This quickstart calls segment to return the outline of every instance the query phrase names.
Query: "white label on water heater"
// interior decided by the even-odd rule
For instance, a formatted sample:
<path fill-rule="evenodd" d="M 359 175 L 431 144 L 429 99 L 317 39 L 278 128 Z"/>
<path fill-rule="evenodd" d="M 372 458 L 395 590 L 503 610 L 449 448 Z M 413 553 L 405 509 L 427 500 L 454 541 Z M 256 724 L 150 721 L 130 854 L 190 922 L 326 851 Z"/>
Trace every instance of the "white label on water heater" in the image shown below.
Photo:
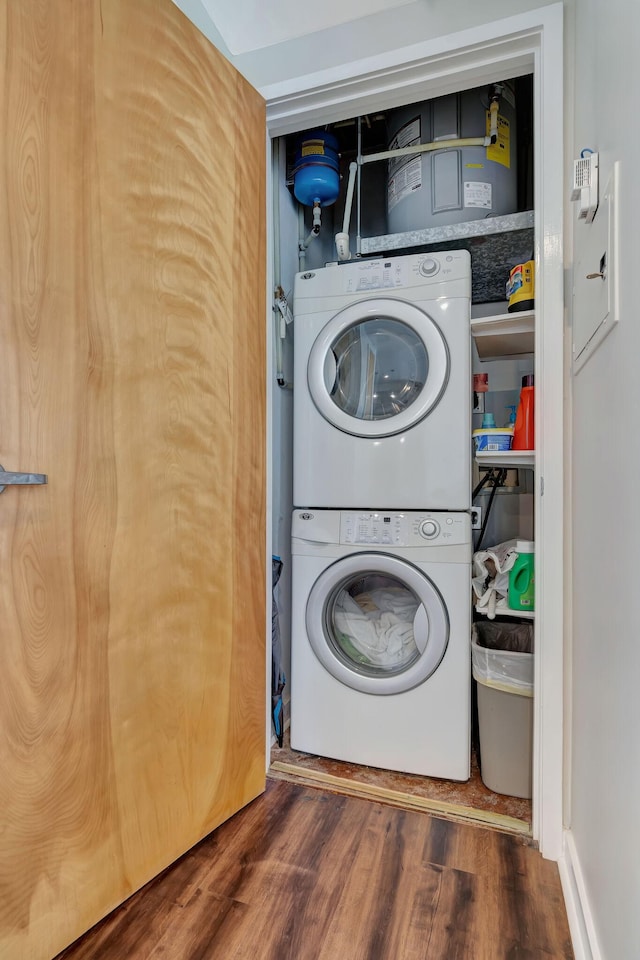
<path fill-rule="evenodd" d="M 422 166 L 421 157 L 411 160 L 395 173 L 395 175 L 389 180 L 388 189 L 388 211 L 390 211 L 405 197 L 422 187 Z"/>
<path fill-rule="evenodd" d="M 477 208 L 492 209 L 492 183 L 472 181 L 464 181 L 464 207 Z"/>
<path fill-rule="evenodd" d="M 415 157 L 390 159 L 388 169 L 388 211 L 392 210 L 402 199 L 422 187 L 422 159 L 419 155 Z M 420 144 L 421 140 L 421 126 L 420 117 L 404 125 L 396 134 L 389 144 L 390 150 L 403 148 Z"/>

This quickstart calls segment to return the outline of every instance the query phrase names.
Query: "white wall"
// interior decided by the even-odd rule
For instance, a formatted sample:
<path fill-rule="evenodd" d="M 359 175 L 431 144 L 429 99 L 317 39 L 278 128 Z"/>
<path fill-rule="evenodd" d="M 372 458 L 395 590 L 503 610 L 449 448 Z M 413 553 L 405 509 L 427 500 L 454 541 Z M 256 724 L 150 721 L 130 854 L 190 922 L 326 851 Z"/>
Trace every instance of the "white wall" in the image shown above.
<path fill-rule="evenodd" d="M 640 819 L 637 812 L 640 789 L 640 592 L 637 580 L 640 540 L 640 445 L 637 414 L 640 410 L 638 276 L 640 193 L 638 174 L 640 143 L 638 116 L 640 29 L 640 5 L 634 0 L 577 0 L 575 32 L 575 128 L 566 139 L 570 159 L 586 146 L 599 150 L 603 185 L 615 160 L 620 160 L 620 321 L 590 360 L 572 379 L 572 415 L 573 608 L 572 671 L 573 703 L 570 823 L 601 955 L 608 960 L 631 960 L 640 956 Z M 574 225 L 574 248 L 578 254 L 587 227 Z"/>

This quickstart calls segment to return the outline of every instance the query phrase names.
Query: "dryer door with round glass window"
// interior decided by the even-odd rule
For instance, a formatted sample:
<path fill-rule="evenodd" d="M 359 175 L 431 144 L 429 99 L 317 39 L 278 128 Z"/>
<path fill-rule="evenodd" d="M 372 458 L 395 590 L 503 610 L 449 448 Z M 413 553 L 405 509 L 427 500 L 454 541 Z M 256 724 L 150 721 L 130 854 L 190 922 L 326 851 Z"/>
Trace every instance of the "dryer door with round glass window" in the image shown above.
<path fill-rule="evenodd" d="M 442 332 L 433 319 L 415 305 L 391 298 L 376 298 L 352 304 L 333 317 L 318 336 L 310 352 L 307 375 L 310 393 L 316 406 L 325 419 L 344 432 L 363 437 L 381 437 L 397 434 L 419 423 L 437 405 L 445 390 L 449 376 L 449 354 Z"/>
<path fill-rule="evenodd" d="M 330 674 L 345 685 L 365 693 L 386 695 L 404 692 L 422 684 L 437 669 L 445 653 L 449 637 L 449 620 L 442 597 L 430 579 L 416 567 L 396 557 L 373 553 L 358 553 L 339 560 L 321 574 L 310 591 L 306 613 L 307 634 L 315 654 Z"/>

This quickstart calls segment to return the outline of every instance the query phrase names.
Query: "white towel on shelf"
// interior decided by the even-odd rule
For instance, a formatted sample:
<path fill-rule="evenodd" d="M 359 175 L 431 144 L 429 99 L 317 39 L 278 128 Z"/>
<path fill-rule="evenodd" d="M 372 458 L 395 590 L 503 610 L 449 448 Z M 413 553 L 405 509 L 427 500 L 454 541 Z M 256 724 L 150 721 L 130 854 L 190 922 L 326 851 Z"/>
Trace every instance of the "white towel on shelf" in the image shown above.
<path fill-rule="evenodd" d="M 512 539 L 486 549 L 478 551 L 473 555 L 472 570 L 472 587 L 477 599 L 475 604 L 477 611 L 484 614 L 490 619 L 495 619 L 496 609 L 509 609 L 508 602 L 509 571 L 513 566 L 518 555 L 515 549 L 517 541 Z"/>

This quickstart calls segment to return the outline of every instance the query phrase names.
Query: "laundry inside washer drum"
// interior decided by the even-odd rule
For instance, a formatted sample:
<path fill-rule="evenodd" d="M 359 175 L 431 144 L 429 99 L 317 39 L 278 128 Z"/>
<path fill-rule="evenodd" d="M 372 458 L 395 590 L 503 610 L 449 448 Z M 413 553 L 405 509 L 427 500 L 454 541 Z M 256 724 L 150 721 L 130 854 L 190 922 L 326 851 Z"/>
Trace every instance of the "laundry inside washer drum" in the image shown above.
<path fill-rule="evenodd" d="M 414 621 L 420 602 L 405 586 L 399 587 L 385 584 L 357 593 L 343 589 L 339 591 L 333 606 L 333 622 L 335 629 L 336 640 L 342 651 L 352 662 L 395 671 L 407 669 L 419 656 L 414 634 Z"/>

